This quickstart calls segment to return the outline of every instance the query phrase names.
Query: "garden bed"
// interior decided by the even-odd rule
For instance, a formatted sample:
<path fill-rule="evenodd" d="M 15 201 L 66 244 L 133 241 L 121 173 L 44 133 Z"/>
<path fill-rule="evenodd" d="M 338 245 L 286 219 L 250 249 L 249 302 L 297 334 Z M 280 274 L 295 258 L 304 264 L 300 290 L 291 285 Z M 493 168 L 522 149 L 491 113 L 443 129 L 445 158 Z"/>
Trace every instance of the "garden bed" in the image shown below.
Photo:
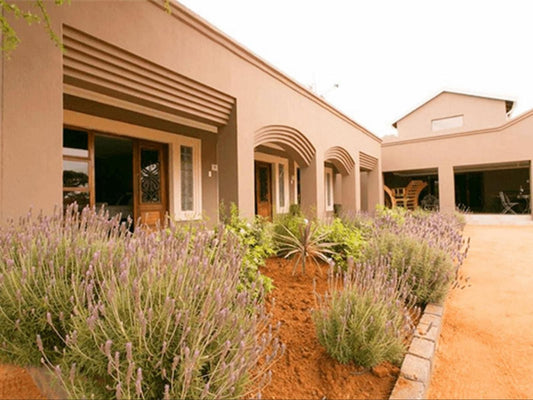
<path fill-rule="evenodd" d="M 274 306 L 271 310 L 273 325 L 281 321 L 279 335 L 281 340 L 286 346 L 285 353 L 272 368 L 272 382 L 262 391 L 262 397 L 268 399 L 295 399 L 306 398 L 315 399 L 330 398 L 363 399 L 388 398 L 399 373 L 399 368 L 386 362 L 368 371 L 352 364 L 343 365 L 331 358 L 319 343 L 311 317 L 310 310 L 316 306 L 313 282 L 317 293 L 322 294 L 327 290 L 327 271 L 329 267 L 323 263 L 318 271 L 314 265 L 309 266 L 305 275 L 299 272 L 292 276 L 292 262 L 281 258 L 268 258 L 261 272 L 274 280 L 275 289 L 270 293 L 270 299 L 275 298 Z M 44 399 L 26 371 L 22 368 L 4 365 L 0 367 L 0 399 L 32 398 Z"/>
<path fill-rule="evenodd" d="M 315 279 L 317 292 L 323 294 L 327 288 L 327 265 L 322 265 L 320 274 L 313 265 L 308 266 L 306 275 L 299 272 L 292 276 L 292 262 L 284 259 L 270 258 L 260 272 L 274 279 L 275 288 L 269 296 L 276 298 L 272 311 L 274 324 L 281 322 L 279 337 L 286 346 L 285 355 L 272 367 L 272 383 L 262 391 L 262 397 L 268 399 L 301 399 L 344 398 L 348 399 L 359 398 L 388 398 L 399 373 L 399 368 L 389 363 L 384 363 L 368 371 L 352 364 L 343 365 L 331 358 L 319 343 L 311 317 L 310 309 L 316 306 L 312 283 Z"/>

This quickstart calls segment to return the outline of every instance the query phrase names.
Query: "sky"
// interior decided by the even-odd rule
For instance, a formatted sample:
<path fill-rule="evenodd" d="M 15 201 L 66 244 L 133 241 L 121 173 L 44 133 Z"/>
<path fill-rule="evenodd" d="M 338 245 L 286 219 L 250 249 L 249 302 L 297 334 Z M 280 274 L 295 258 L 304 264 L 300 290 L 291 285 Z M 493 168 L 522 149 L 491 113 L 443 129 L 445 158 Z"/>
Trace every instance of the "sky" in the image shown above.
<path fill-rule="evenodd" d="M 309 88 L 345 114 L 378 136 L 396 134 L 393 123 L 443 90 L 448 90 L 508 99 L 516 101 L 513 117 L 533 108 L 533 1 L 529 0 L 445 0 L 260 0 L 180 0 L 180 2 L 261 58 L 302 85 Z"/>

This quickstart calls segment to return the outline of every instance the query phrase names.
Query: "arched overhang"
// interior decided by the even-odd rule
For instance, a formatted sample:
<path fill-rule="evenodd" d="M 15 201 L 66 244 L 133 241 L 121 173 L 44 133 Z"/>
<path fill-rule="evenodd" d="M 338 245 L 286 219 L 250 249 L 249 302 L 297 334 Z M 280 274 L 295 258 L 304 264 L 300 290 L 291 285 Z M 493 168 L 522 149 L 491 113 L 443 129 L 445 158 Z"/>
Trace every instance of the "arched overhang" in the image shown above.
<path fill-rule="evenodd" d="M 347 150 L 339 146 L 335 146 L 330 148 L 325 152 L 324 156 L 324 160 L 333 164 L 342 175 L 349 175 L 353 170 L 355 166 L 355 162 Z"/>
<path fill-rule="evenodd" d="M 305 167 L 309 166 L 315 154 L 315 148 L 306 136 L 297 130 L 291 127 L 282 125 L 269 125 L 256 130 L 254 137 L 254 147 L 271 143 L 278 145 L 284 149 L 301 167 Z"/>

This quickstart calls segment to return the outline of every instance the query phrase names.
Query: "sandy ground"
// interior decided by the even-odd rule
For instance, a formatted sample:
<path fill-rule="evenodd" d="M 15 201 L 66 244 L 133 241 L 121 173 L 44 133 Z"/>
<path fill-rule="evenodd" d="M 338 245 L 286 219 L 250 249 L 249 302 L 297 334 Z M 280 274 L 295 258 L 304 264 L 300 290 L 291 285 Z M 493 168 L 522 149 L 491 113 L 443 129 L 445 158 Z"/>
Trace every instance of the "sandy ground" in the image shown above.
<path fill-rule="evenodd" d="M 463 267 L 463 273 L 470 277 L 471 286 L 461 290 L 454 290 L 447 298 L 442 331 L 436 356 L 435 364 L 428 395 L 428 399 L 485 398 L 511 399 L 522 398 L 533 398 L 533 226 L 480 226 L 468 225 L 464 233 L 471 238 L 470 253 Z"/>

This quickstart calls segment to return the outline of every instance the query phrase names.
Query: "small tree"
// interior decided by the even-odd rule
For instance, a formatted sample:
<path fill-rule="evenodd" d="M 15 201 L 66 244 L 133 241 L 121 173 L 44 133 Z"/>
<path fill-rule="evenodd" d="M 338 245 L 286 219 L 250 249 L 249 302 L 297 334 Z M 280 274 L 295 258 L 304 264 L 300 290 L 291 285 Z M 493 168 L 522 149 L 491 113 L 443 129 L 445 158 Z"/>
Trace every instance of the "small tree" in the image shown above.
<path fill-rule="evenodd" d="M 0 23 L 2 34 L 1 50 L 8 55 L 17 48 L 21 41 L 16 32 L 8 20 L 8 16 L 11 15 L 15 17 L 24 19 L 29 25 L 34 24 L 43 24 L 46 31 L 54 43 L 63 50 L 61 39 L 57 33 L 53 30 L 50 18 L 45 4 L 45 0 L 33 0 L 23 3 L 19 1 L 11 0 L 0 0 Z M 55 6 L 60 6 L 66 3 L 70 5 L 70 0 L 54 0 Z M 170 0 L 161 0 L 164 4 L 166 11 L 171 13 Z"/>

